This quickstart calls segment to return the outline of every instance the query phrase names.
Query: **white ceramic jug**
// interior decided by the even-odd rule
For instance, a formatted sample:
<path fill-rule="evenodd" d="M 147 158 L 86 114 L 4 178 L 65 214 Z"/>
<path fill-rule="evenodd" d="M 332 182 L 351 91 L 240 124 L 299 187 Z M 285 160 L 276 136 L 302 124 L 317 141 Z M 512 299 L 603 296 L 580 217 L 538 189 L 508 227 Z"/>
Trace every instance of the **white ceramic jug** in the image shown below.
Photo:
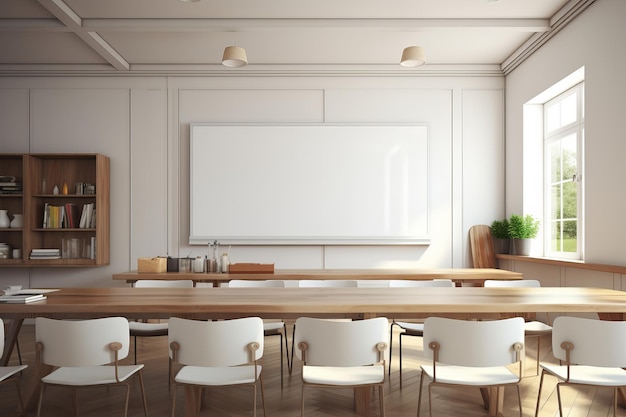
<path fill-rule="evenodd" d="M 7 210 L 0 210 L 0 228 L 8 228 L 10 225 L 10 221 L 7 212 L 9 211 Z"/>
<path fill-rule="evenodd" d="M 22 214 L 14 214 L 13 216 L 14 218 L 13 219 L 10 223 L 10 228 L 22 228 L 23 224 L 23 218 Z"/>

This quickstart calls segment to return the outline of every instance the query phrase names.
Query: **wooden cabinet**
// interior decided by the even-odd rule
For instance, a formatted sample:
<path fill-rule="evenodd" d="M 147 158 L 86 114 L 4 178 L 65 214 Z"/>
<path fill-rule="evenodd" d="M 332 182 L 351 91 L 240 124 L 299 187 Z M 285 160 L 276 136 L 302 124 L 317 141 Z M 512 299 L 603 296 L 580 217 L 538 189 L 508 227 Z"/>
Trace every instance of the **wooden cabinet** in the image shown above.
<path fill-rule="evenodd" d="M 108 157 L 98 154 L 0 154 L 0 176 L 14 176 L 23 187 L 23 193 L 0 193 L 0 209 L 8 210 L 11 220 L 16 213 L 23 213 L 23 226 L 19 228 L 0 228 L 0 243 L 8 243 L 11 248 L 21 249 L 21 259 L 0 259 L 0 266 L 25 266 L 32 267 L 43 266 L 84 267 L 105 265 L 109 264 L 110 231 L 109 226 L 110 198 L 110 161 Z M 50 222 L 49 212 L 51 207 L 65 212 L 77 210 L 76 221 L 58 224 Z M 58 249 L 61 259 L 32 259 L 31 253 L 35 249 Z M 89 222 L 80 222 L 81 214 L 89 204 L 96 211 Z M 58 194 L 53 191 L 56 185 Z"/>

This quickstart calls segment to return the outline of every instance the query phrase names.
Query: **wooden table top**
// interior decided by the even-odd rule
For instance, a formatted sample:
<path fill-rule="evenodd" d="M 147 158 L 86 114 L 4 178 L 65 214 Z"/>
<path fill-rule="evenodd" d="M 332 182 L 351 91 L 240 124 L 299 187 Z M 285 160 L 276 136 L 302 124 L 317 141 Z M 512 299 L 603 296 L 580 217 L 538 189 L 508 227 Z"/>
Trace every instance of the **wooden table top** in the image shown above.
<path fill-rule="evenodd" d="M 254 315 L 266 318 L 296 318 L 304 315 L 322 317 L 326 316 L 359 318 L 378 316 L 393 318 L 435 315 L 454 315 L 486 316 L 496 313 L 571 312 L 626 313 L 626 292 L 599 288 L 495 288 L 473 287 L 438 288 L 286 288 L 67 288 L 48 294 L 47 300 L 28 304 L 0 304 L 0 318 L 28 318 L 40 316 L 76 318 L 121 315 L 131 318 L 142 317 L 166 318 L 172 316 L 207 318 L 228 318 Z"/>
<path fill-rule="evenodd" d="M 479 268 L 434 268 L 430 269 L 298 269 L 276 270 L 272 273 L 193 273 L 175 272 L 147 273 L 135 271 L 113 274 L 112 279 L 117 280 L 124 280 L 131 283 L 141 279 L 174 280 L 190 279 L 196 282 L 213 282 L 214 286 L 218 286 L 222 282 L 227 282 L 234 279 L 261 280 L 275 279 L 280 280 L 306 280 L 329 279 L 366 280 L 378 280 L 401 279 L 410 280 L 451 279 L 456 282 L 464 282 L 481 283 L 487 279 L 515 280 L 524 278 L 521 273 L 501 269 Z"/>
<path fill-rule="evenodd" d="M 6 335 L 7 341 L 1 360 L 4 365 L 8 362 L 23 319 L 41 316 L 60 318 L 88 318 L 113 316 L 166 318 L 172 316 L 195 318 L 230 318 L 248 316 L 259 316 L 265 318 L 294 318 L 302 316 L 364 318 L 378 316 L 393 318 L 435 315 L 475 317 L 488 316 L 500 313 L 553 312 L 594 312 L 600 315 L 610 313 L 610 319 L 621 319 L 626 310 L 626 292 L 594 288 L 495 288 L 471 287 L 437 288 L 178 288 L 65 288 L 48 294 L 45 301 L 26 304 L 0 304 L 0 317 L 12 320 Z M 369 403 L 368 392 L 358 394 L 357 409 L 364 409 Z M 186 401 L 186 415 L 192 415 L 195 410 L 194 401 Z M 29 395 L 29 405 L 34 397 Z"/>

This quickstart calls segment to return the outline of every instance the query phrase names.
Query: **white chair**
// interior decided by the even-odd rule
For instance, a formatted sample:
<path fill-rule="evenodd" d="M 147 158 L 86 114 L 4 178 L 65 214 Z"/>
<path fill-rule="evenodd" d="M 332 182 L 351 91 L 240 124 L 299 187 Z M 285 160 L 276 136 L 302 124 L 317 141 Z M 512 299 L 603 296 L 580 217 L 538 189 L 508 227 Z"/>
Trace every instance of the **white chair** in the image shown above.
<path fill-rule="evenodd" d="M 250 317 L 238 319 L 215 321 L 204 321 L 183 319 L 174 317 L 169 319 L 169 333 L 170 359 L 173 365 L 183 365 L 174 376 L 172 372 L 170 376 L 175 385 L 172 403 L 172 417 L 175 415 L 176 399 L 176 386 L 183 385 L 204 388 L 231 386 L 253 386 L 253 415 L 256 416 L 257 384 L 260 384 L 264 413 L 267 417 L 263 387 L 262 368 L 257 362 L 263 357 L 264 343 L 263 321 L 257 317 Z M 199 412 L 200 402 L 199 397 L 196 406 Z"/>
<path fill-rule="evenodd" d="M 298 280 L 298 287 L 303 288 L 324 288 L 322 287 L 331 288 L 336 288 L 357 287 L 357 280 Z"/>
<path fill-rule="evenodd" d="M 129 321 L 130 336 L 133 337 L 134 353 L 134 363 L 137 364 L 137 337 L 152 337 L 167 336 L 168 332 L 168 322 L 148 322 L 144 320 L 142 321 Z M 137 280 L 134 285 L 135 288 L 191 288 L 195 285 L 192 280 Z"/>
<path fill-rule="evenodd" d="M 283 321 L 270 321 L 264 320 L 264 333 L 266 337 L 271 336 L 280 336 L 280 352 L 281 358 L 280 362 L 281 376 L 281 388 L 283 387 L 284 377 L 283 353 L 289 367 L 290 359 L 289 354 L 286 323 Z M 231 280 L 228 284 L 229 287 L 236 288 L 256 288 L 263 287 L 284 288 L 285 286 L 284 281 L 278 280 Z M 284 341 L 284 354 L 283 351 L 283 339 Z"/>
<path fill-rule="evenodd" d="M 128 319 L 121 317 L 112 317 L 88 320 L 68 321 L 37 317 L 35 321 L 37 363 L 41 366 L 53 366 L 54 370 L 41 378 L 41 387 L 37 415 L 40 416 L 45 389 L 49 386 L 64 386 L 73 388 L 74 410 L 78 416 L 78 408 L 76 390 L 81 387 L 122 385 L 126 386 L 126 398 L 123 416 L 127 416 L 130 390 L 129 379 L 134 376 L 138 377 L 143 401 L 144 415 L 147 417 L 147 405 L 141 371 L 144 365 L 120 365 L 119 362 L 128 356 L 130 340 Z"/>
<path fill-rule="evenodd" d="M 523 368 L 521 355 L 524 339 L 523 319 L 519 317 L 499 320 L 481 321 L 460 320 L 436 317 L 428 317 L 424 323 L 424 335 L 425 355 L 433 361 L 430 365 L 421 365 L 421 371 L 417 416 L 419 417 L 420 413 L 423 383 L 426 376 L 430 378 L 429 393 L 430 413 L 432 417 L 432 385 L 455 386 L 471 386 L 477 388 L 503 388 L 514 384 L 517 389 L 520 417 L 522 416 L 521 398 L 519 385 Z M 500 389 L 496 389 L 497 395 L 489 400 L 498 403 Z"/>
<path fill-rule="evenodd" d="M 358 287 L 358 280 L 299 280 L 296 285 L 300 288 L 353 288 Z M 295 353 L 295 338 L 296 324 L 294 323 L 292 330 L 292 334 L 291 359 L 289 363 L 289 373 L 292 374 L 293 364 L 293 360 Z M 349 321 L 349 319 L 339 319 L 345 321 Z"/>
<path fill-rule="evenodd" d="M 536 367 L 536 375 L 540 374 L 539 373 L 541 346 L 541 337 L 545 335 L 550 335 L 552 332 L 552 328 L 550 324 L 550 318 L 548 314 L 546 314 L 546 319 L 547 323 L 537 320 L 527 320 L 524 325 L 526 337 L 532 337 L 536 338 L 537 342 Z M 539 281 L 528 279 L 529 280 L 484 280 L 484 287 L 525 287 L 534 288 L 542 286 Z"/>
<path fill-rule="evenodd" d="M 559 415 L 563 416 L 560 387 L 564 385 L 581 386 L 612 387 L 614 391 L 613 408 L 614 416 L 617 416 L 617 404 L 618 388 L 626 386 L 626 351 L 626 321 L 607 321 L 563 316 L 554 319 L 552 334 L 552 347 L 554 356 L 563 365 L 541 363 L 542 370 L 537 400 L 535 417 L 539 414 L 541 392 L 545 374 L 552 375 L 558 379 L 557 392 Z"/>
<path fill-rule="evenodd" d="M 419 337 L 423 337 L 423 322 L 418 322 L 396 321 L 395 318 L 392 322 L 391 327 L 389 343 L 389 364 L 388 371 L 390 376 L 391 372 L 393 345 L 393 332 L 394 326 L 397 326 L 401 331 L 399 335 L 399 350 L 398 354 L 399 358 L 399 366 L 400 388 L 402 388 L 402 340 L 404 336 Z M 390 288 L 415 288 L 438 287 L 447 288 L 455 287 L 455 283 L 451 280 L 447 279 L 438 279 L 436 280 L 390 280 L 388 284 Z"/>
<path fill-rule="evenodd" d="M 294 338 L 298 347 L 297 356 L 302 362 L 302 386 L 301 415 L 304 416 L 304 387 L 364 388 L 377 387 L 379 392 L 380 415 L 385 416 L 383 388 L 385 381 L 385 353 L 389 329 L 388 320 L 383 317 L 365 320 L 339 321 L 303 317 L 296 320 L 298 331 Z"/>
<path fill-rule="evenodd" d="M 28 366 L 21 364 L 21 357 L 20 360 L 20 365 L 10 366 L 0 366 L 0 384 L 2 384 L 10 382 L 14 382 L 16 386 L 19 406 L 20 406 L 21 415 L 26 416 L 24 404 L 17 375 Z M 5 331 L 4 322 L 0 317 L 0 352 L 4 352 L 5 338 Z"/>

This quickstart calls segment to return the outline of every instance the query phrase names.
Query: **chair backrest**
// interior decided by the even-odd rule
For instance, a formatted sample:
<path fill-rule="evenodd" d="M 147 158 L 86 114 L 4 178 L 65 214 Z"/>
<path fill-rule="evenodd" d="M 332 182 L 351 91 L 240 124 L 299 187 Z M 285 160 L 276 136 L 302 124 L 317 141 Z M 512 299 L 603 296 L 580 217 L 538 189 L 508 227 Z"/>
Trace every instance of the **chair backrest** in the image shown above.
<path fill-rule="evenodd" d="M 400 287 L 404 288 L 413 287 L 456 287 L 453 281 L 449 279 L 438 279 L 434 280 L 389 280 L 389 287 L 393 288 Z"/>
<path fill-rule="evenodd" d="M 554 319 L 552 334 L 552 347 L 555 358 L 562 361 L 566 361 L 566 351 L 560 346 L 564 342 L 572 342 L 575 347 L 571 351 L 570 362 L 574 364 L 605 367 L 613 367 L 626 368 L 626 321 L 609 321 L 565 316 L 561 316 Z"/>
<path fill-rule="evenodd" d="M 274 287 L 278 288 L 281 287 L 285 287 L 284 281 L 280 280 L 230 280 L 227 287 L 238 288 L 242 288 L 265 287 Z"/>
<path fill-rule="evenodd" d="M 137 280 L 134 285 L 134 287 L 139 288 L 139 287 L 146 288 L 192 288 L 194 285 L 192 280 Z"/>
<path fill-rule="evenodd" d="M 300 280 L 297 285 L 302 288 L 308 288 L 331 287 L 336 288 L 357 287 L 358 285 L 357 280 Z"/>
<path fill-rule="evenodd" d="M 538 280 L 526 279 L 520 280 L 484 280 L 484 287 L 540 287 L 541 285 Z"/>
<path fill-rule="evenodd" d="M 168 341 L 170 358 L 173 358 L 173 352 L 171 348 L 171 342 L 177 342 L 180 346 L 176 362 L 186 365 L 215 367 L 220 366 L 236 366 L 252 362 L 248 344 L 253 343 L 258 343 L 260 348 L 256 350 L 253 359 L 258 360 L 263 356 L 264 342 L 264 331 L 262 318 L 256 317 L 249 317 L 238 319 L 215 321 L 205 321 L 185 319 L 173 317 L 169 319 Z"/>
<path fill-rule="evenodd" d="M 521 280 L 485 280 L 483 286 L 489 288 L 498 288 L 496 287 L 505 288 L 537 288 L 542 286 L 538 280 L 528 279 L 523 279 Z M 533 321 L 538 320 L 534 313 L 524 313 L 516 314 L 529 320 Z M 541 315 L 542 316 L 540 321 L 550 324 L 551 322 L 551 315 L 546 312 L 542 312 Z M 508 315 L 504 314 L 501 316 L 505 317 Z"/>
<path fill-rule="evenodd" d="M 298 359 L 302 359 L 302 352 L 297 347 L 300 342 L 306 342 L 309 346 L 306 355 L 307 365 L 342 366 L 360 366 L 373 364 L 379 362 L 380 354 L 376 348 L 378 342 L 387 344 L 389 327 L 387 318 L 381 317 L 371 319 L 350 321 L 340 321 L 303 317 L 296 320 L 296 331 L 294 335 L 294 342 Z"/>
<path fill-rule="evenodd" d="M 490 226 L 486 225 L 475 225 L 469 228 L 469 238 L 473 264 L 473 268 L 497 268 L 496 258 Z"/>
<path fill-rule="evenodd" d="M 87 366 L 98 366 L 112 363 L 115 359 L 115 353 L 108 348 L 111 343 L 116 342 L 121 343 L 122 347 L 118 352 L 118 359 L 122 359 L 128 356 L 130 335 L 128 319 L 121 317 L 112 317 L 84 320 L 60 320 L 38 317 L 35 320 L 35 340 L 43 345 L 41 356 L 42 363 L 54 366 L 76 367 Z"/>
<path fill-rule="evenodd" d="M 440 346 L 438 362 L 453 365 L 472 366 L 476 367 L 503 366 L 516 362 L 516 353 L 512 347 L 516 343 L 524 344 L 524 320 L 520 317 L 498 320 L 476 321 L 462 320 L 434 317 L 430 317 L 424 320 L 423 342 L 425 356 L 433 359 L 433 351 L 428 347 L 431 342 L 438 342 Z"/>

